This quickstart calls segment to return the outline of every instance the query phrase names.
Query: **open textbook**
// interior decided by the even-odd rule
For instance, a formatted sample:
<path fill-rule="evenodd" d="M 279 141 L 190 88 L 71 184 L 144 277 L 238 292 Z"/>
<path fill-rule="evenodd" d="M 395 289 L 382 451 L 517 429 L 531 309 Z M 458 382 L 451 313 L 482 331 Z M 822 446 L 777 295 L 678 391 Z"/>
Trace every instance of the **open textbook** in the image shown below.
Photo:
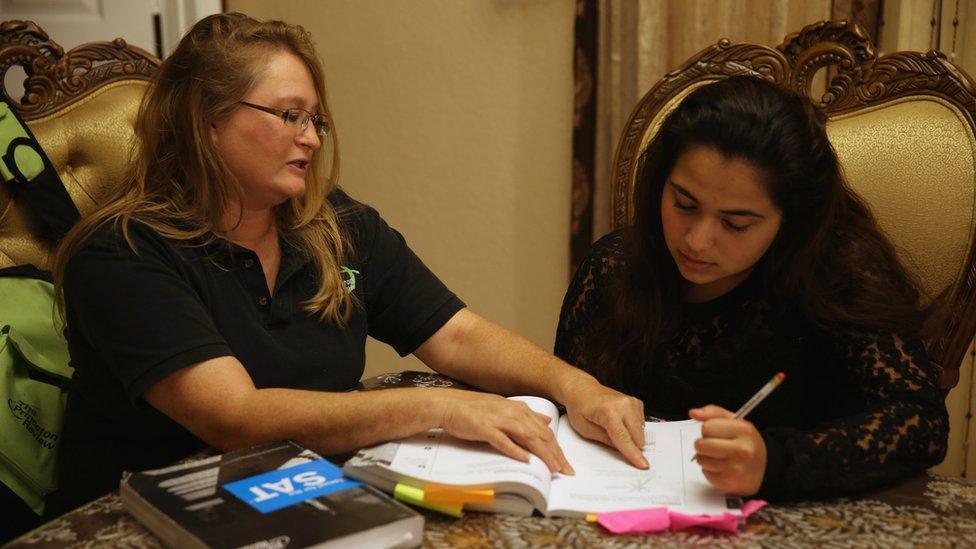
<path fill-rule="evenodd" d="M 648 471 L 631 466 L 617 450 L 583 438 L 574 431 L 565 415 L 560 418 L 554 403 L 539 397 L 511 397 L 526 403 L 534 410 L 552 418 L 551 426 L 564 453 L 576 472 L 575 476 L 551 473 L 541 459 L 532 455 L 528 463 L 509 458 L 485 443 L 459 440 L 436 429 L 397 441 L 361 450 L 343 466 L 346 476 L 364 481 L 392 493 L 398 483 L 421 488 L 431 485 L 462 490 L 493 489 L 494 501 L 465 504 L 465 509 L 529 515 L 534 508 L 548 516 L 582 517 L 588 514 L 651 507 L 667 507 L 673 511 L 694 514 L 738 513 L 739 499 L 726 497 L 707 482 L 697 462 L 689 461 L 694 453 L 693 442 L 701 436 L 700 422 L 694 421 L 645 423 L 645 444 L 643 451 L 650 464 Z"/>

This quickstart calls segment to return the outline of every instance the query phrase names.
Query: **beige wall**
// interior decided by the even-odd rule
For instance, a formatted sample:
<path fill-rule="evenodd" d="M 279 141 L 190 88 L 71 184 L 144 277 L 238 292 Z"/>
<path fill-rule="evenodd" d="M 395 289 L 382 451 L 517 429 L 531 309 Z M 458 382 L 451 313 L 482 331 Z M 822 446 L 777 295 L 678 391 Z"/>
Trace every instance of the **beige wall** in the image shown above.
<path fill-rule="evenodd" d="M 313 35 L 326 68 L 330 102 L 338 132 L 342 157 L 341 183 L 353 196 L 377 208 L 387 221 L 403 233 L 414 250 L 473 310 L 551 350 L 558 311 L 567 280 L 571 169 L 573 0 L 480 0 L 475 2 L 395 0 L 364 2 L 349 0 L 227 0 L 227 10 L 242 11 L 259 19 L 274 18 L 304 25 Z M 417 359 L 402 360 L 386 346 L 372 341 L 367 348 L 367 375 L 423 366 Z"/>

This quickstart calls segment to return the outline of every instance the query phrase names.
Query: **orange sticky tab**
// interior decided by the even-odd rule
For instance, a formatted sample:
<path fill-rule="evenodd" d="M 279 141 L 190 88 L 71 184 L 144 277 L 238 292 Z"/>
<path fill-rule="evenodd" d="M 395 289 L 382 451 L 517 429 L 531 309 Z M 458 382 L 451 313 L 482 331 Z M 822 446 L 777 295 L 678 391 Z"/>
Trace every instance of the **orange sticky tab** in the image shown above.
<path fill-rule="evenodd" d="M 434 484 L 425 484 L 423 491 L 425 502 L 441 504 L 492 504 L 494 500 L 494 490 L 490 488 L 460 488 Z"/>
<path fill-rule="evenodd" d="M 400 501 L 446 514 L 455 517 L 463 517 L 462 505 L 458 504 L 454 505 L 442 504 L 426 501 L 422 489 L 402 484 L 397 484 L 394 491 L 394 498 Z"/>

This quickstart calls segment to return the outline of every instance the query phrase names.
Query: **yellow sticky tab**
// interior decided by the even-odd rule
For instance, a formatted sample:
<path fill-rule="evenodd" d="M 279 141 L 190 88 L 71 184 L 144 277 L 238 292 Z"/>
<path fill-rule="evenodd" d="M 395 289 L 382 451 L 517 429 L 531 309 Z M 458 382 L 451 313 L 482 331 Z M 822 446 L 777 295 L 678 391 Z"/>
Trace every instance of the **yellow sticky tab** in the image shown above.
<path fill-rule="evenodd" d="M 419 488 L 403 484 L 397 484 L 394 490 L 394 497 L 398 500 L 413 505 L 435 511 L 455 517 L 461 517 L 463 513 L 461 504 L 454 505 L 435 503 L 424 500 L 424 490 Z"/>
<path fill-rule="evenodd" d="M 585 518 L 586 522 L 597 522 L 598 518 L 598 515 L 594 514 L 587 514 Z"/>
<path fill-rule="evenodd" d="M 423 491 L 424 495 L 424 501 L 433 503 L 444 504 L 469 504 L 471 503 L 491 505 L 494 501 L 494 490 L 490 488 L 485 488 L 481 489 L 473 488 L 462 489 L 455 487 L 433 484 L 425 484 Z"/>

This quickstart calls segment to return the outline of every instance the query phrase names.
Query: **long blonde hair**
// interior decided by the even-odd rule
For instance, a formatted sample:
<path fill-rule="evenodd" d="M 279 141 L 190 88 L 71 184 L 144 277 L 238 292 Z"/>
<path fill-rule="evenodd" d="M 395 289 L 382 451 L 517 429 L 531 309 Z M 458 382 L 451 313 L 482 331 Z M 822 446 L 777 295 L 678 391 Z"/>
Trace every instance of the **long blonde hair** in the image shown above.
<path fill-rule="evenodd" d="M 173 53 L 161 64 L 141 104 L 135 127 L 135 144 L 129 170 L 121 185 L 113 186 L 103 205 L 85 217 L 64 237 L 53 260 L 59 313 L 64 317 L 63 279 L 68 260 L 85 240 L 104 223 L 116 223 L 130 246 L 136 251 L 127 229 L 131 220 L 142 222 L 166 238 L 184 241 L 213 242 L 218 222 L 224 218 L 230 204 L 242 204 L 242 189 L 222 159 L 210 136 L 211 123 L 231 113 L 248 90 L 258 79 L 272 54 L 283 51 L 294 54 L 306 65 L 313 79 L 322 113 L 331 118 L 325 99 L 324 73 L 309 35 L 302 27 L 278 21 L 261 22 L 240 13 L 217 14 L 201 20 L 184 36 Z M 302 305 L 322 320 L 345 325 L 354 304 L 339 271 L 344 257 L 352 252 L 327 196 L 335 188 L 338 171 L 338 148 L 334 128 L 328 137 L 332 139 L 331 170 L 326 174 L 324 147 L 312 154 L 304 195 L 290 200 L 274 209 L 280 237 L 311 257 L 321 283 L 315 295 Z"/>

